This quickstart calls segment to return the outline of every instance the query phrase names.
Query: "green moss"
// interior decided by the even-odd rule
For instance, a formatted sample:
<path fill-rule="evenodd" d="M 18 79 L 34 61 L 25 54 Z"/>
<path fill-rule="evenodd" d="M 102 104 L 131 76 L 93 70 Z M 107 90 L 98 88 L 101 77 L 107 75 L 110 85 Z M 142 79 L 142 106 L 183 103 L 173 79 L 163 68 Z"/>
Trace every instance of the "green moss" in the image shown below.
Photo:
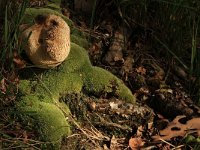
<path fill-rule="evenodd" d="M 50 9 L 55 10 L 59 12 L 61 12 L 61 10 L 60 6 L 56 5 L 58 4 L 52 3 L 50 3 L 46 6 Z"/>
<path fill-rule="evenodd" d="M 31 92 L 31 88 L 30 81 L 26 80 L 21 80 L 20 83 L 20 87 L 21 93 L 26 94 L 30 94 Z"/>
<path fill-rule="evenodd" d="M 47 103 L 40 101 L 37 96 L 29 95 L 20 98 L 23 100 L 17 105 L 17 109 L 24 121 L 30 122 L 30 120 L 34 119 L 34 121 L 32 125 L 36 125 L 37 129 L 36 131 L 40 134 L 39 139 L 40 140 L 48 141 L 53 142 L 60 142 L 63 135 L 69 135 L 70 133 L 70 126 L 66 120 L 65 116 L 58 106 L 52 103 Z"/>
<path fill-rule="evenodd" d="M 36 93 L 42 95 L 44 95 L 50 99 L 56 99 L 58 100 L 61 94 L 62 95 L 72 93 L 78 93 L 82 90 L 83 84 L 83 76 L 84 70 L 83 66 L 91 66 L 91 64 L 89 60 L 89 58 L 85 50 L 79 46 L 73 43 L 71 43 L 71 48 L 70 53 L 65 62 L 56 69 L 50 69 L 45 71 L 41 74 L 34 77 L 37 79 L 31 79 L 30 81 L 26 80 L 22 80 L 19 85 L 19 90 L 23 93 L 27 93 L 25 94 L 32 93 Z"/>
<path fill-rule="evenodd" d="M 109 93 L 113 91 L 115 87 L 115 95 L 120 98 L 125 99 L 132 102 L 135 100 L 132 95 L 130 91 L 123 83 L 120 79 L 113 75 L 109 72 L 101 68 L 97 67 L 92 67 L 91 62 L 90 64 L 89 58 L 85 50 L 79 46 L 71 42 L 71 50 L 69 55 L 65 62 L 56 69 L 51 69 L 44 72 L 40 78 L 38 76 L 38 85 L 33 84 L 33 90 L 31 93 L 35 92 L 35 93 L 48 96 L 50 98 L 59 99 L 60 94 L 65 95 L 63 94 L 76 93 L 80 93 L 83 87 L 89 92 L 100 93 Z M 24 87 L 32 87 L 23 80 L 22 88 L 20 85 L 20 89 L 24 91 Z"/>
<path fill-rule="evenodd" d="M 49 0 L 50 2 L 48 3 L 53 3 L 59 6 L 61 4 L 61 0 Z"/>
<path fill-rule="evenodd" d="M 128 88 L 124 85 L 122 81 L 107 71 L 98 67 L 93 67 L 90 62 L 87 54 L 85 50 L 79 46 L 71 42 L 71 51 L 68 57 L 65 62 L 56 69 L 51 69 L 45 71 L 34 79 L 26 80 L 22 80 L 19 85 L 19 92 L 26 96 L 21 97 L 21 100 L 17 107 L 22 114 L 27 115 L 32 117 L 33 116 L 32 112 L 34 111 L 34 117 L 37 121 L 39 127 L 46 129 L 41 129 L 40 134 L 44 136 L 43 139 L 48 140 L 56 139 L 59 135 L 59 133 L 61 138 L 65 132 L 59 132 L 55 134 L 48 135 L 52 133 L 45 130 L 50 126 L 52 126 L 56 129 L 58 126 L 67 125 L 67 121 L 64 119 L 64 115 L 61 115 L 63 110 L 68 112 L 67 107 L 63 107 L 63 104 L 59 103 L 59 98 L 64 95 L 72 93 L 80 93 L 84 89 L 88 93 L 92 93 L 95 95 L 102 94 L 111 93 L 115 91 L 113 94 L 122 99 L 126 100 L 134 103 L 135 99 Z M 52 114 L 56 114 L 60 116 L 60 120 L 58 117 L 54 122 L 55 115 L 53 118 L 48 116 Z M 61 109 L 57 106 L 62 106 L 63 109 Z M 52 137 L 46 139 L 44 137 Z M 45 115 L 45 110 L 48 114 Z M 48 119 L 43 121 L 46 118 Z M 48 118 L 51 118 L 50 121 Z M 56 123 L 56 125 L 53 124 Z M 52 129 L 49 130 L 52 131 Z"/>
<path fill-rule="evenodd" d="M 85 73 L 84 86 L 86 90 L 87 91 L 91 93 L 102 93 L 100 94 L 108 93 L 112 93 L 116 96 L 120 98 L 128 101 L 134 103 L 136 99 L 135 98 L 132 94 L 130 90 L 126 87 L 122 81 L 115 76 L 109 72 L 101 68 L 97 67 L 92 67 L 90 68 L 86 68 L 85 71 L 86 69 Z"/>
<path fill-rule="evenodd" d="M 86 33 L 83 33 L 80 29 L 74 28 L 72 29 L 71 30 L 71 34 L 73 35 L 84 39 L 86 37 Z"/>
<path fill-rule="evenodd" d="M 57 68 L 46 70 L 39 74 L 26 70 L 35 76 L 31 76 L 25 80 L 21 80 L 19 84 L 19 96 L 18 101 L 16 108 L 18 115 L 21 116 L 25 123 L 30 121 L 28 120 L 33 120 L 33 127 L 37 131 L 38 129 L 39 136 L 41 140 L 53 142 L 54 141 L 58 141 L 58 144 L 61 140 L 62 136 L 70 134 L 70 128 L 68 122 L 66 118 L 69 112 L 69 110 L 66 104 L 59 101 L 60 98 L 68 94 L 73 93 L 77 93 L 84 92 L 89 93 L 95 95 L 108 94 L 112 93 L 112 95 L 128 101 L 134 103 L 135 99 L 130 90 L 126 87 L 122 81 L 115 76 L 109 72 L 101 68 L 92 66 L 88 55 L 86 51 L 83 47 L 87 47 L 88 45 L 87 41 L 84 39 L 84 35 L 78 30 L 73 27 L 73 23 L 68 19 L 57 11 L 46 8 L 38 9 L 34 8 L 30 8 L 26 10 L 26 15 L 24 19 L 24 23 L 31 22 L 36 15 L 43 14 L 55 14 L 63 17 L 70 26 L 71 30 L 71 40 L 72 38 L 70 53 L 67 59 L 59 66 Z"/>
<path fill-rule="evenodd" d="M 42 15 L 40 14 L 44 15 L 53 14 L 57 15 L 61 17 L 67 22 L 71 29 L 72 27 L 73 29 L 73 22 L 63 15 L 62 16 L 61 10 L 53 10 L 49 8 L 27 8 L 25 14 L 24 18 L 23 19 L 23 23 L 33 23 L 34 18 L 38 15 Z"/>
<path fill-rule="evenodd" d="M 84 48 L 88 48 L 89 45 L 87 40 L 86 39 L 81 37 L 77 35 L 72 34 L 71 37 L 71 42 L 73 42 L 83 47 Z"/>

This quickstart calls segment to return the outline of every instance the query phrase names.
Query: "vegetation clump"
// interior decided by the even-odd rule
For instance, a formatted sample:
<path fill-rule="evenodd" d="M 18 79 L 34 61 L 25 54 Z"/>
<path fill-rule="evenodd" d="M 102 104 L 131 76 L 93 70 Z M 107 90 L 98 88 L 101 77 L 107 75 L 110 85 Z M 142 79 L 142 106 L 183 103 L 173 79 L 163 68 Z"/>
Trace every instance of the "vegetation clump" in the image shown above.
<path fill-rule="evenodd" d="M 18 87 L 19 92 L 14 106 L 15 114 L 21 119 L 23 123 L 29 123 L 29 127 L 36 131 L 40 140 L 53 143 L 59 145 L 63 136 L 70 134 L 70 125 L 66 117 L 71 113 L 65 103 L 59 101 L 60 97 L 67 94 L 84 92 L 86 94 L 92 94 L 96 96 L 104 95 L 112 93 L 112 96 L 125 100 L 129 102 L 135 103 L 135 98 L 132 94 L 130 90 L 126 87 L 122 81 L 113 75 L 109 72 L 101 68 L 92 66 L 86 51 L 82 46 L 80 42 L 76 43 L 73 43 L 73 39 L 72 37 L 70 52 L 66 60 L 58 67 L 53 69 L 45 70 L 39 70 L 42 71 L 38 74 L 31 68 L 25 68 L 25 71 L 22 71 Z M 67 18 L 62 15 L 59 11 L 48 8 L 30 8 L 26 10 L 25 15 L 23 22 L 24 24 L 29 23 L 34 20 L 35 17 L 44 13 L 47 14 L 55 14 L 60 16 L 68 22 L 70 22 Z M 84 37 L 80 35 L 78 36 L 75 28 L 72 28 L 72 36 L 77 38 L 74 42 L 78 39 L 80 39 L 80 41 L 84 41 Z M 113 86 L 115 89 L 113 93 Z"/>

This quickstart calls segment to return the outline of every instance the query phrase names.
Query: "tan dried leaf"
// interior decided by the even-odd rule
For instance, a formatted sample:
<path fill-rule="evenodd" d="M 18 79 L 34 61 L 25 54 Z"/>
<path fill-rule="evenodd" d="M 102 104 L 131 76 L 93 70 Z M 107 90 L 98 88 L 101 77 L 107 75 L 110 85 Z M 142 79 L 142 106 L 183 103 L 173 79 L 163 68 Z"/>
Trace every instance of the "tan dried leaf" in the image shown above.
<path fill-rule="evenodd" d="M 117 138 L 113 135 L 111 139 L 110 148 L 110 150 L 120 150 L 124 147 L 125 139 L 126 138 Z"/>
<path fill-rule="evenodd" d="M 200 118 L 193 118 L 185 122 L 184 119 L 186 119 L 186 116 L 178 116 L 171 122 L 170 122 L 166 128 L 160 131 L 160 135 L 153 136 L 154 141 L 159 141 L 160 139 L 165 140 L 170 140 L 171 138 L 180 136 L 183 137 L 187 134 L 193 133 L 195 132 L 199 137 L 200 135 Z M 185 123 L 180 123 L 183 122 Z"/>
<path fill-rule="evenodd" d="M 133 150 L 137 150 L 141 148 L 144 144 L 145 142 L 140 138 L 131 138 L 129 141 L 129 147 Z"/>
<path fill-rule="evenodd" d="M 140 66 L 141 67 L 136 68 L 136 72 L 142 74 L 140 75 L 145 75 L 146 73 L 146 69 L 145 68 Z"/>

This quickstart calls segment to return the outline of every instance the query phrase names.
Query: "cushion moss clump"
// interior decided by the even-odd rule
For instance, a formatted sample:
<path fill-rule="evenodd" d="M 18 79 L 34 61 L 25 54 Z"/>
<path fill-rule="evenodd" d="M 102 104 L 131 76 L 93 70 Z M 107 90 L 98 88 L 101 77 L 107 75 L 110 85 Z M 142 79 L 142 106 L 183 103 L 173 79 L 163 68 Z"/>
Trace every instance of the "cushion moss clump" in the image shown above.
<path fill-rule="evenodd" d="M 70 23 L 70 28 L 73 28 L 74 33 L 76 33 L 71 35 L 72 39 L 75 39 L 71 44 L 70 54 L 67 58 L 61 65 L 56 68 L 47 70 L 42 70 L 41 74 L 37 74 L 32 68 L 25 72 L 31 75 L 25 78 L 27 79 L 21 79 L 19 85 L 19 92 L 18 101 L 15 108 L 17 110 L 17 114 L 25 121 L 23 122 L 29 122 L 29 120 L 34 120 L 33 127 L 37 131 L 39 135 L 39 139 L 43 141 L 53 142 L 58 141 L 59 144 L 63 136 L 70 134 L 70 126 L 67 119 L 66 119 L 70 112 L 66 104 L 59 101 L 60 98 L 68 94 L 85 92 L 85 94 L 102 95 L 100 94 L 112 93 L 112 95 L 118 98 L 134 103 L 135 99 L 130 90 L 126 87 L 122 81 L 115 76 L 109 72 L 101 68 L 92 66 L 88 55 L 86 51 L 83 47 L 86 47 L 85 42 L 80 42 L 85 40 L 82 35 L 78 36 L 76 30 L 71 21 L 65 17 L 56 10 L 54 10 L 47 8 L 28 8 L 23 23 L 27 23 L 33 20 L 37 15 L 50 13 L 59 15 L 68 23 Z M 80 40 L 79 42 L 78 37 Z"/>
<path fill-rule="evenodd" d="M 40 100 L 39 100 L 37 96 L 30 95 L 26 95 L 28 96 L 22 97 L 22 102 L 18 104 L 18 110 L 21 114 L 26 115 L 25 118 L 28 116 L 27 121 L 29 120 L 30 122 L 30 118 L 38 120 L 35 122 L 33 122 L 33 126 L 36 125 L 37 127 L 37 132 L 43 134 L 40 134 L 40 140 L 50 141 L 54 142 L 62 140 L 61 139 L 61 135 L 67 135 L 71 133 L 70 130 L 69 125 L 67 122 L 64 114 L 59 107 L 52 103 L 47 103 Z"/>

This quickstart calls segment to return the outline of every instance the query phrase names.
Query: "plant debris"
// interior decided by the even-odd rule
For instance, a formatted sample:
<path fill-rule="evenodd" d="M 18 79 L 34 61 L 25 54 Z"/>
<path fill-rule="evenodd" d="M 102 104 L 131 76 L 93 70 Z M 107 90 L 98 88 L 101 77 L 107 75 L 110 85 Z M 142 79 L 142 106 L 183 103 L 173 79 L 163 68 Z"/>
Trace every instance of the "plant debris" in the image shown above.
<path fill-rule="evenodd" d="M 170 140 L 171 138 L 178 137 L 183 137 L 189 134 L 195 134 L 198 138 L 200 135 L 200 118 L 194 118 L 190 119 L 185 116 L 177 116 L 173 121 L 169 123 L 165 129 L 159 131 L 159 135 L 153 136 L 151 137 L 155 140 L 153 141 L 158 141 L 162 139 L 163 140 Z"/>

